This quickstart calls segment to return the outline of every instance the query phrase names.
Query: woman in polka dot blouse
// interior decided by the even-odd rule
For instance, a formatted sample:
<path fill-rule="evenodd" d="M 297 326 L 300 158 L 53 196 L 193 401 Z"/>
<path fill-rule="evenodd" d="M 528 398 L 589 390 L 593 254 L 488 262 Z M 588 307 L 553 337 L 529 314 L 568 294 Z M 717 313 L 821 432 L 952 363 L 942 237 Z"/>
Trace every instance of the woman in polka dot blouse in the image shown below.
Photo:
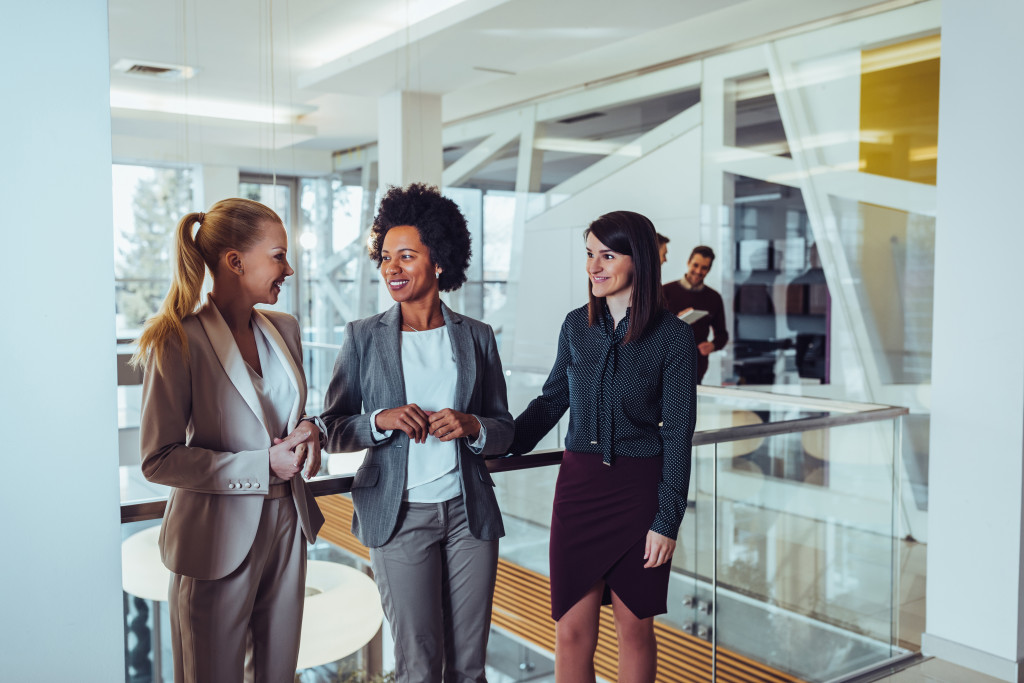
<path fill-rule="evenodd" d="M 653 617 L 667 611 L 667 591 L 676 536 L 686 507 L 692 438 L 696 413 L 696 348 L 690 327 L 663 309 L 657 235 L 651 220 L 635 212 L 619 211 L 600 216 L 585 232 L 590 303 L 567 314 L 560 333 L 556 360 L 541 393 L 515 421 L 515 436 L 510 451 L 519 454 L 531 451 L 568 409 L 571 413 L 564 454 L 556 486 L 550 540 L 551 615 L 556 621 L 556 680 L 593 680 L 600 605 L 612 604 L 619 644 L 619 680 L 654 681 L 657 667 Z"/>

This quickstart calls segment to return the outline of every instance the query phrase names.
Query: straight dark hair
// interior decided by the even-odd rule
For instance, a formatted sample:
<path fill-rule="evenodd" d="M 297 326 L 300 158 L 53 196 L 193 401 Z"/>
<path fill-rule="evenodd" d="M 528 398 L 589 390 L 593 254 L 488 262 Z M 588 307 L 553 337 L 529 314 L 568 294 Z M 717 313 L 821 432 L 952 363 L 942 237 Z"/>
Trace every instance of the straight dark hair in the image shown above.
<path fill-rule="evenodd" d="M 633 280 L 630 307 L 630 319 L 629 328 L 622 343 L 626 344 L 641 338 L 657 321 L 665 307 L 661 283 L 659 248 L 657 233 L 653 224 L 646 216 L 630 211 L 616 211 L 601 216 L 590 224 L 584 235 L 584 239 L 591 234 L 610 250 L 631 257 L 633 266 Z M 603 312 L 603 297 L 594 297 L 591 283 L 588 278 L 588 318 L 590 327 L 597 324 Z"/>

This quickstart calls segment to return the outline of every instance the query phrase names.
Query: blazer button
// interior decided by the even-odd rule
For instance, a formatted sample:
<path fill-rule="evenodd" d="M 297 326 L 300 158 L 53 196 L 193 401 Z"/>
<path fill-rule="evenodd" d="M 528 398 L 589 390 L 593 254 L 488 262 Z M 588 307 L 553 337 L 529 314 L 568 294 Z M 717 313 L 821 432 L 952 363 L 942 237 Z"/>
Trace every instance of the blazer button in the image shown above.
<path fill-rule="evenodd" d="M 260 482 L 258 482 L 255 484 L 255 488 L 259 489 L 261 485 Z"/>
<path fill-rule="evenodd" d="M 233 482 L 231 482 L 228 488 L 230 489 L 234 489 L 236 488 L 236 484 Z"/>
<path fill-rule="evenodd" d="M 247 482 L 246 484 L 246 488 L 250 488 L 251 489 L 253 485 L 252 484 L 251 482 Z"/>

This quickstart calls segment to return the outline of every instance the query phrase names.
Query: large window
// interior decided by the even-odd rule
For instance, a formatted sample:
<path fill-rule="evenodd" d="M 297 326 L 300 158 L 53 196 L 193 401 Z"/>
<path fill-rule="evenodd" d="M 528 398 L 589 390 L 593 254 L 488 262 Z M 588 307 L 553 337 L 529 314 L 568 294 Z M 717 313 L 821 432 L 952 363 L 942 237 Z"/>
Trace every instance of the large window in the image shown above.
<path fill-rule="evenodd" d="M 169 287 L 172 269 L 176 227 L 181 218 L 192 209 L 192 172 L 186 168 L 164 168 L 118 164 L 113 166 L 113 197 L 115 245 L 116 329 L 118 338 L 135 338 L 146 319 L 156 313 Z"/>

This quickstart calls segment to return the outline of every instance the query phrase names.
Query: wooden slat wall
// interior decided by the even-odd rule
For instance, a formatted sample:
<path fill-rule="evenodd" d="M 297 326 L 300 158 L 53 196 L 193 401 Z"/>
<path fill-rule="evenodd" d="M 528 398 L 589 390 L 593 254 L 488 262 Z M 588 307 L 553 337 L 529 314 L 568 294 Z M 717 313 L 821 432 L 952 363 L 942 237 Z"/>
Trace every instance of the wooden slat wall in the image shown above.
<path fill-rule="evenodd" d="M 499 560 L 492 619 L 494 625 L 553 653 L 555 638 L 555 625 L 550 616 L 549 585 L 547 577 L 504 560 Z M 657 681 L 667 683 L 702 683 L 711 681 L 712 647 L 710 643 L 655 621 L 655 628 L 659 649 Z M 799 679 L 725 649 L 717 648 L 717 681 L 724 683 L 804 683 Z M 326 519 L 320 536 L 369 561 L 369 551 L 351 534 L 352 502 L 346 495 L 320 497 L 318 501 Z M 595 656 L 595 668 L 600 677 L 612 681 L 617 679 L 617 645 L 613 618 L 610 606 L 601 609 L 598 647 Z"/>

